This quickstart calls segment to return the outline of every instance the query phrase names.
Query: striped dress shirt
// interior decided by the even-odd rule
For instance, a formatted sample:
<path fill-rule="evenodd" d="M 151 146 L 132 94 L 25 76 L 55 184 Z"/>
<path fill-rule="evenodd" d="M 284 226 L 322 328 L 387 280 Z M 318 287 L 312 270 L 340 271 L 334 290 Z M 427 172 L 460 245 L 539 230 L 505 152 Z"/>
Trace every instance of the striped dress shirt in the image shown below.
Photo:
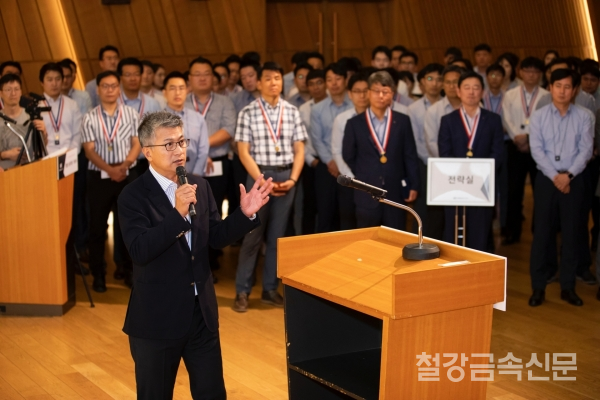
<path fill-rule="evenodd" d="M 94 142 L 95 146 L 95 151 L 107 164 L 119 164 L 125 161 L 132 147 L 131 138 L 138 136 L 137 130 L 139 123 L 139 119 L 138 112 L 129 106 L 119 105 L 113 115 L 109 116 L 104 110 L 100 104 L 90 111 L 83 117 L 82 130 L 82 139 L 83 143 Z M 110 145 L 106 137 L 110 135 L 114 128 L 118 120 L 117 131 L 112 142 L 112 152 L 110 149 Z M 101 170 L 89 160 L 88 169 L 97 171 Z M 134 162 L 129 168 L 133 167 L 136 163 Z"/>

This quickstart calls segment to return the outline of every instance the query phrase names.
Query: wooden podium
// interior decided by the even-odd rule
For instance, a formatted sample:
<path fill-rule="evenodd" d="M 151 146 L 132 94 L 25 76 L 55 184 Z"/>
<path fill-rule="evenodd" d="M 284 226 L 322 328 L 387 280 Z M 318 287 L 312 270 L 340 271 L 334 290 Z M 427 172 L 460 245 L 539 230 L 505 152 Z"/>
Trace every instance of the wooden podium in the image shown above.
<path fill-rule="evenodd" d="M 75 304 L 74 291 L 68 291 L 66 264 L 66 243 L 71 227 L 74 174 L 58 180 L 56 157 L 0 172 L 0 315 L 62 315 Z"/>
<path fill-rule="evenodd" d="M 433 240 L 425 241 L 439 245 L 441 258 L 425 261 L 406 261 L 401 257 L 403 245 L 417 242 L 416 235 L 384 227 L 278 239 L 278 274 L 284 285 L 286 338 L 289 394 L 289 399 L 485 399 L 487 382 L 472 380 L 469 365 L 490 363 L 486 358 L 470 358 L 473 353 L 489 353 L 491 336 L 493 304 L 504 301 L 506 264 L 505 258 Z M 439 353 L 439 381 L 418 381 L 418 357 L 424 352 L 432 357 Z M 461 353 L 470 359 L 464 365 L 464 378 L 458 382 L 451 381 L 447 376 L 449 358 L 443 358 L 444 353 L 457 353 L 459 359 L 452 365 L 461 366 Z M 464 260 L 470 263 L 452 266 L 439 265 Z M 456 379 L 461 374 L 455 370 L 450 375 Z"/>

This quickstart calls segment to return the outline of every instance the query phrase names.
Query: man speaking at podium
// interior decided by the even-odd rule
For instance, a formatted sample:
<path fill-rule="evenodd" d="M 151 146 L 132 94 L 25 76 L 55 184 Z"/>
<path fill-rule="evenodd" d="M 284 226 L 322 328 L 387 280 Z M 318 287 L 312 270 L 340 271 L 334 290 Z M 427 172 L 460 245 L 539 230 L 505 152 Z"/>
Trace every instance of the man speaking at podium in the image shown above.
<path fill-rule="evenodd" d="M 130 348 L 135 364 L 137 394 L 139 399 L 171 399 L 178 369 L 182 356 L 188 370 L 192 397 L 198 399 L 226 399 L 218 327 L 217 303 L 208 258 L 208 247 L 221 248 L 240 239 L 260 223 L 256 214 L 268 201 L 273 184 L 271 178 L 261 187 L 256 182 L 249 193 L 240 185 L 241 198 L 240 207 L 222 221 L 209 185 L 203 178 L 191 175 L 186 180 L 176 168 L 185 166 L 187 140 L 183 134 L 183 122 L 180 117 L 166 111 L 159 111 L 145 115 L 138 129 L 142 150 L 150 165 L 147 172 L 124 189 L 118 200 L 120 221 L 124 240 L 133 261 L 133 285 L 123 331 L 129 335 Z"/>

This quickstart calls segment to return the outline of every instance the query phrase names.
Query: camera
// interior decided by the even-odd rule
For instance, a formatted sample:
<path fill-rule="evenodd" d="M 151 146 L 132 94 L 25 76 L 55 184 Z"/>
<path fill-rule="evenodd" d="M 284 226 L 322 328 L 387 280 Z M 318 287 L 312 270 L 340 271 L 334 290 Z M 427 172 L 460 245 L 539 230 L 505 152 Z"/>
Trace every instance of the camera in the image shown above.
<path fill-rule="evenodd" d="M 42 112 L 51 112 L 51 107 L 47 106 L 48 107 L 41 107 L 37 104 L 41 101 L 45 101 L 45 97 L 31 92 L 28 96 L 34 100 L 29 102 L 25 108 L 26 113 L 30 116 L 31 120 L 35 120 L 36 119 L 41 120 L 43 119 L 41 115 Z"/>

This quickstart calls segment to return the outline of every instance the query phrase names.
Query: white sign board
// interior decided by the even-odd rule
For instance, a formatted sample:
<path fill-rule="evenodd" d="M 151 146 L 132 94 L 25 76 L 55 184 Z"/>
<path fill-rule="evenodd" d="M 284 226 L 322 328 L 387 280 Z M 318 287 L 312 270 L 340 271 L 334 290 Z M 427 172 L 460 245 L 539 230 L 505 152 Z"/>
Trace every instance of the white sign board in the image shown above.
<path fill-rule="evenodd" d="M 438 206 L 495 206 L 495 160 L 491 158 L 429 158 L 427 175 L 427 204 Z"/>
<path fill-rule="evenodd" d="M 57 157 L 57 168 L 58 180 L 62 179 L 78 171 L 78 149 L 71 149 L 62 154 Z"/>

